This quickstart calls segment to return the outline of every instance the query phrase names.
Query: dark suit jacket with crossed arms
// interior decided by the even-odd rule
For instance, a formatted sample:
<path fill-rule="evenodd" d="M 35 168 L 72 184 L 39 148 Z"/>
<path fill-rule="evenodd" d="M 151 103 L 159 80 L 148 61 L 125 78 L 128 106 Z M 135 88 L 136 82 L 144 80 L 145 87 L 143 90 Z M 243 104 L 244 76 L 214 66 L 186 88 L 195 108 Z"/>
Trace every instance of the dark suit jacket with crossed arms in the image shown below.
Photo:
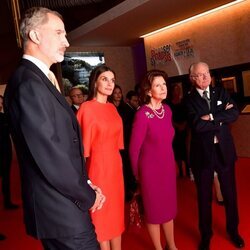
<path fill-rule="evenodd" d="M 221 87 L 210 87 L 211 110 L 209 112 L 209 108 L 205 99 L 203 99 L 195 88 L 187 95 L 185 102 L 187 109 L 189 124 L 191 128 L 192 134 L 190 149 L 190 161 L 193 171 L 197 171 L 200 168 L 210 168 L 212 161 L 212 153 L 214 141 L 214 135 L 218 138 L 223 160 L 225 167 L 233 167 L 236 159 L 236 152 L 229 125 L 237 119 L 239 113 L 235 103 L 225 89 Z M 212 121 L 204 121 L 199 117 L 212 113 L 214 120 Z M 227 103 L 234 105 L 231 109 L 225 110 Z"/>
<path fill-rule="evenodd" d="M 58 92 L 45 75 L 36 65 L 26 59 L 22 59 L 21 64 L 13 75 L 8 83 L 5 95 L 5 107 L 11 127 L 11 131 L 15 145 L 18 159 L 21 171 L 22 193 L 24 212 L 24 217 L 27 233 L 38 238 L 56 238 L 74 235 L 88 230 L 92 224 L 89 215 L 89 208 L 95 203 L 95 193 L 87 183 L 87 177 L 84 160 L 82 155 L 83 151 L 80 132 L 76 118 L 70 107 L 63 96 Z"/>

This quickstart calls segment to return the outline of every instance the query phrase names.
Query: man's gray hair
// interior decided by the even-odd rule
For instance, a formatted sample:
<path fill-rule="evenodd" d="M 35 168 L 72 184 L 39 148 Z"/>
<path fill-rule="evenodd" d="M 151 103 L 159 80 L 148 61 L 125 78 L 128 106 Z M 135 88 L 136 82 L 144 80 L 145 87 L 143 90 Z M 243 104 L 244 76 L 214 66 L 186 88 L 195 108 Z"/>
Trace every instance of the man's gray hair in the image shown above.
<path fill-rule="evenodd" d="M 26 11 L 20 25 L 20 32 L 24 45 L 28 40 L 30 31 L 44 24 L 48 21 L 48 16 L 47 14 L 49 13 L 59 17 L 62 21 L 63 20 L 62 16 L 57 12 L 43 7 L 32 7 Z"/>
<path fill-rule="evenodd" d="M 203 65 L 207 67 L 209 70 L 209 67 L 207 63 L 203 62 L 197 62 L 192 64 L 191 64 L 189 68 L 189 74 L 191 74 L 193 72 L 194 68 L 195 68 L 199 65 Z"/>

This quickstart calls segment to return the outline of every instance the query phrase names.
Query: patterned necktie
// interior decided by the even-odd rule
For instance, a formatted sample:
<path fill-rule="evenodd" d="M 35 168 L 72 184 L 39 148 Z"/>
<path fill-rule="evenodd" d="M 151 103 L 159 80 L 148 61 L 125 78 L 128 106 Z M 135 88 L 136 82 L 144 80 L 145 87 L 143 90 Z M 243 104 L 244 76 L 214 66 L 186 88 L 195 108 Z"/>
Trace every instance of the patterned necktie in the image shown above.
<path fill-rule="evenodd" d="M 57 80 L 53 72 L 51 71 L 48 72 L 48 77 L 49 79 L 59 92 L 61 93 L 61 91 Z"/>
<path fill-rule="evenodd" d="M 206 91 L 203 91 L 203 97 L 206 101 L 208 105 L 208 106 L 210 110 L 210 98 L 208 96 L 208 91 L 204 90 Z"/>

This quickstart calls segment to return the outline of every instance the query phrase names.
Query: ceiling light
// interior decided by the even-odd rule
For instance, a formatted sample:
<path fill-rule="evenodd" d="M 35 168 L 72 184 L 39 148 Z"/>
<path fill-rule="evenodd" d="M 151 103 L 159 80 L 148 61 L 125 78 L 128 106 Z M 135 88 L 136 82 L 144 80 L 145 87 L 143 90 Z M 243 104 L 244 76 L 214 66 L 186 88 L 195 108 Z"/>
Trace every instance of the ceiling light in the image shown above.
<path fill-rule="evenodd" d="M 209 14 L 220 10 L 231 6 L 239 3 L 244 1 L 246 0 L 237 0 L 235 1 L 234 1 L 224 5 L 218 7 L 207 11 L 196 15 L 191 17 L 178 22 L 164 27 L 160 29 L 154 31 L 141 36 L 140 37 L 140 38 L 144 38 L 155 34 L 159 32 L 164 31 L 164 30 L 172 28 L 176 26 L 190 21 L 198 18 Z"/>

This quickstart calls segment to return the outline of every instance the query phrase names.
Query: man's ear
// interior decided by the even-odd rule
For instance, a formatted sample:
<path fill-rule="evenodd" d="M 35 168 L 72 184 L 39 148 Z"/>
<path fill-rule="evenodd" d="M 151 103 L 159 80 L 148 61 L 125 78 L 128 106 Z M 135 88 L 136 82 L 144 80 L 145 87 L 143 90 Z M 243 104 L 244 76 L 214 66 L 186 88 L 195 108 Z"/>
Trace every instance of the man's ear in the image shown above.
<path fill-rule="evenodd" d="M 39 44 L 40 43 L 39 38 L 39 34 L 36 32 L 38 31 L 32 30 L 29 32 L 29 37 L 34 43 Z"/>

